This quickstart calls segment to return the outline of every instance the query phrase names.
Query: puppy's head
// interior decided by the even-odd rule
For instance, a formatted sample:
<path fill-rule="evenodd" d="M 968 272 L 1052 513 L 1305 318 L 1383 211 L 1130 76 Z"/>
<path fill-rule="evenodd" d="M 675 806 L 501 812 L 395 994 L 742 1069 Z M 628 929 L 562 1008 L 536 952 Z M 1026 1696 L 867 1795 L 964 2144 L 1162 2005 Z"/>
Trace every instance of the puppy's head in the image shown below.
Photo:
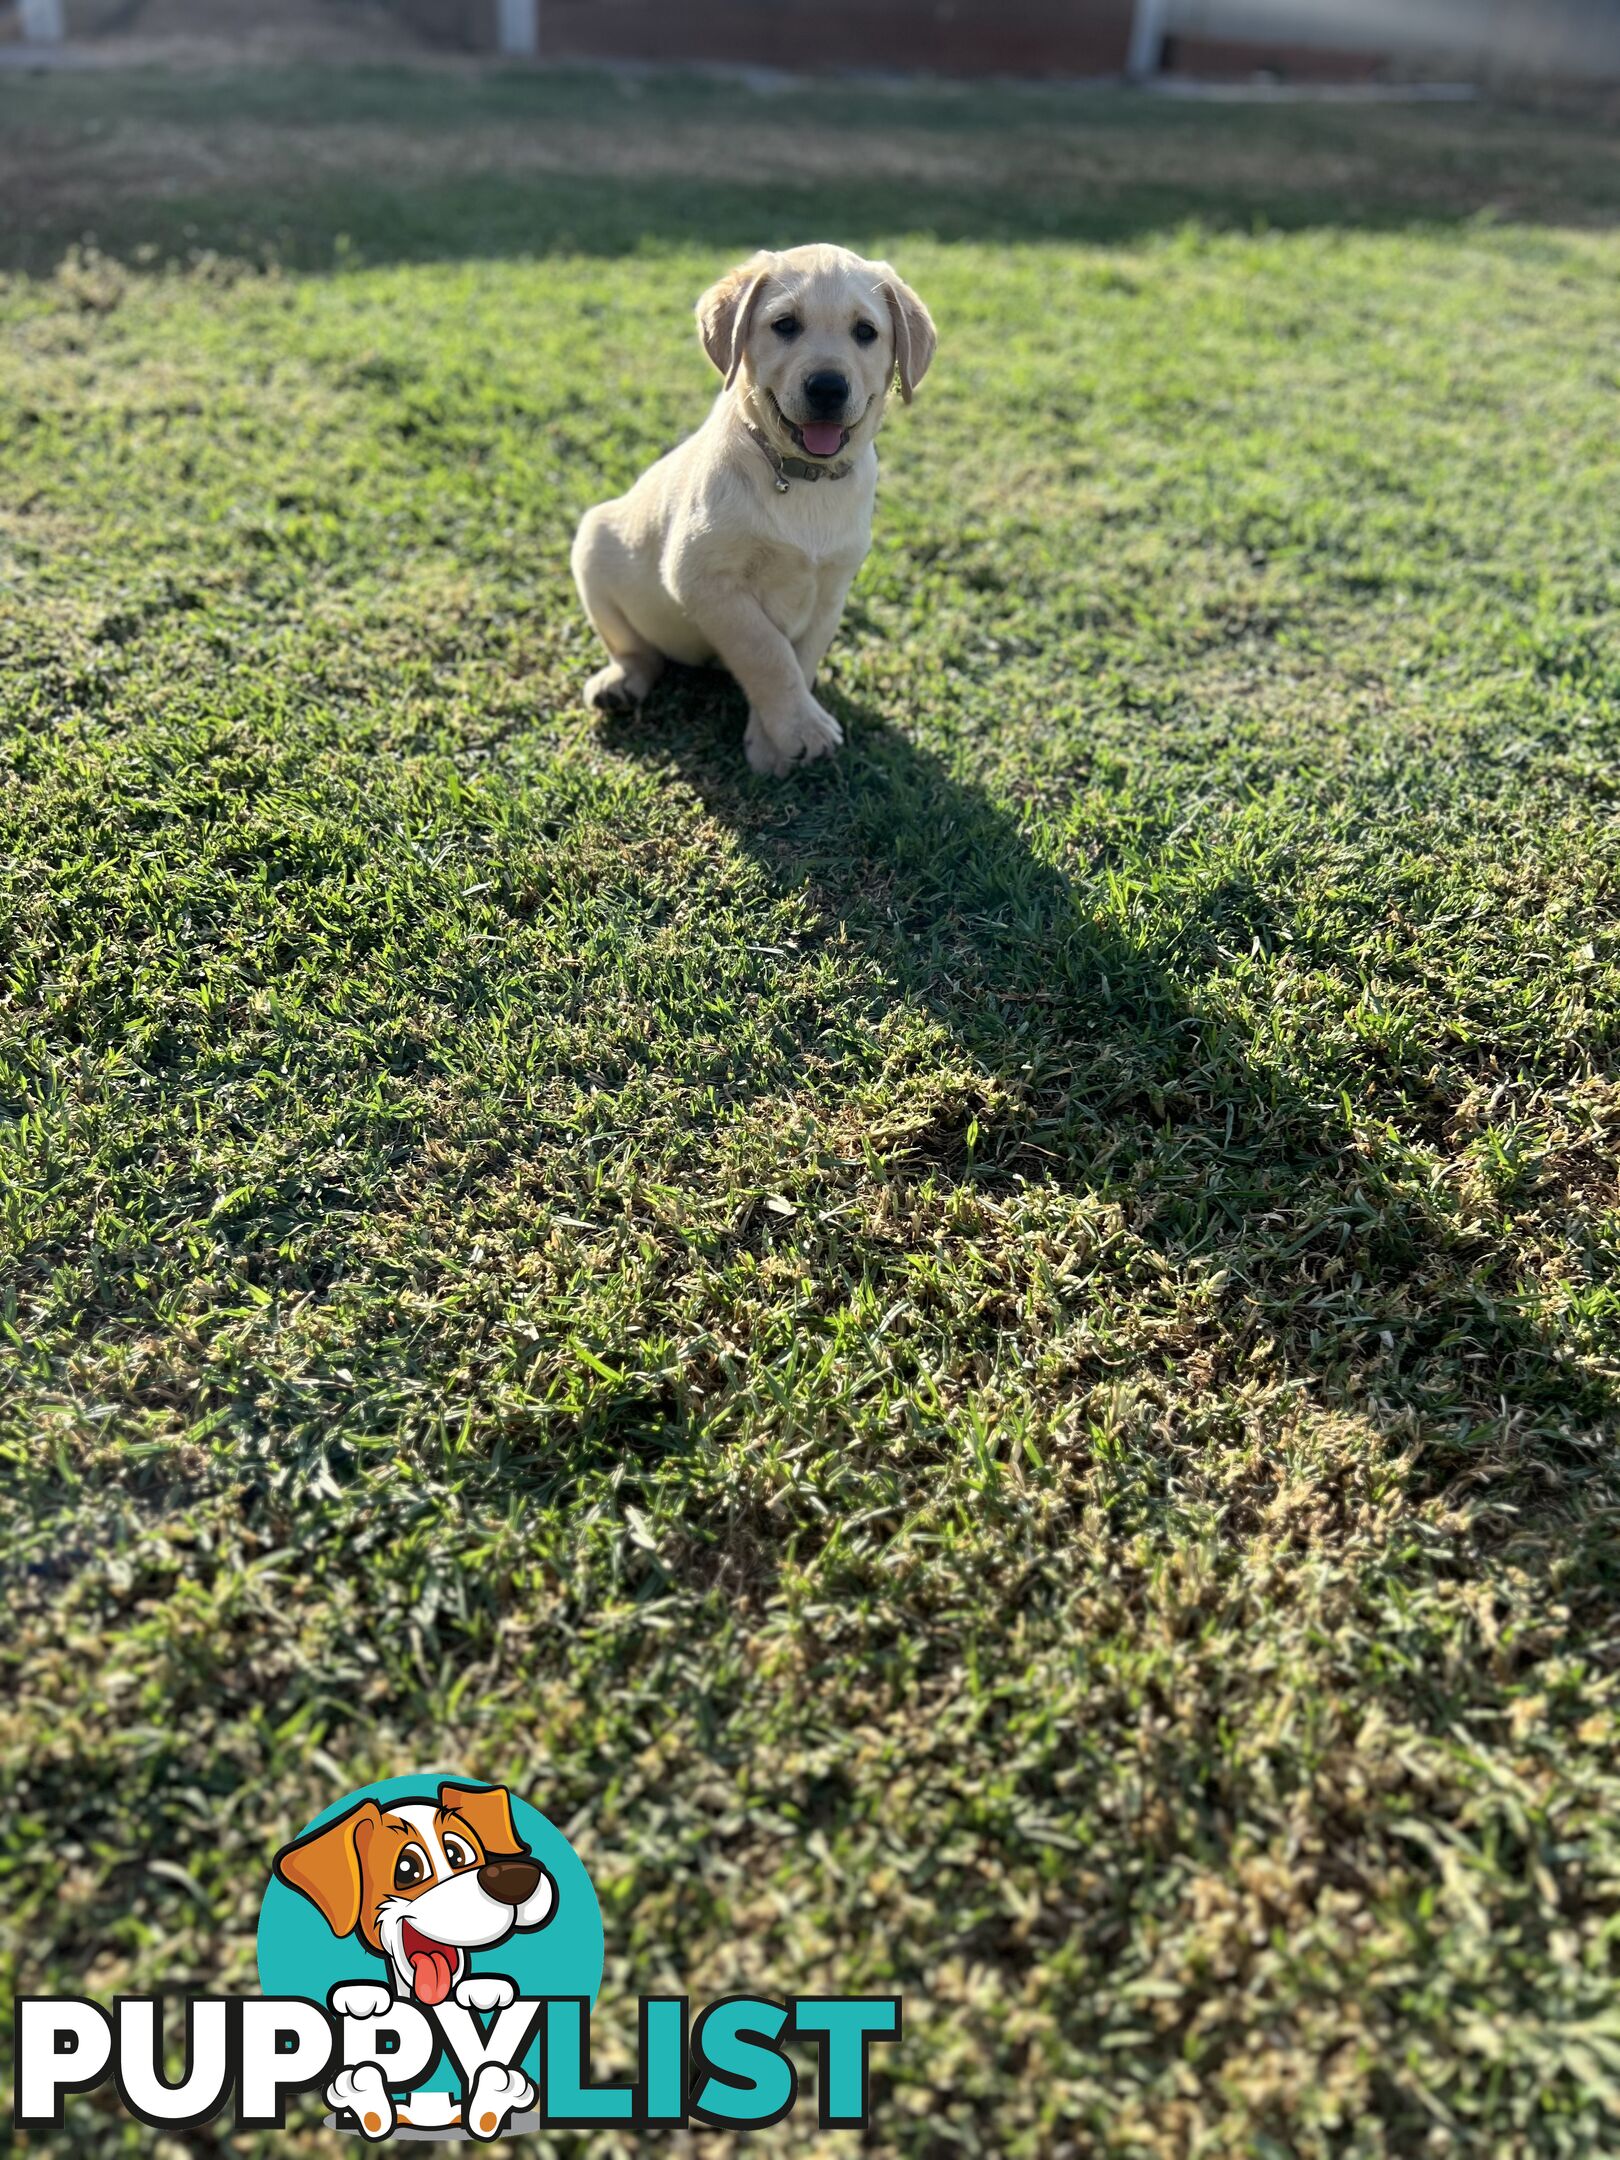
<path fill-rule="evenodd" d="M 868 261 L 838 247 L 817 245 L 755 256 L 720 279 L 697 303 L 701 341 L 729 389 L 736 385 L 749 417 L 785 453 L 834 462 L 876 434 L 890 382 L 896 381 L 906 402 L 930 365 L 936 342 L 934 324 L 921 300 L 887 263 Z"/>
<path fill-rule="evenodd" d="M 432 1798 L 400 1800 L 384 1809 L 369 1799 L 276 1854 L 276 1877 L 313 1902 L 337 1937 L 352 1933 L 389 1964 L 399 1993 L 429 2005 L 443 2001 L 467 1969 L 469 1951 L 499 1944 L 515 1930 L 543 1927 L 555 1911 L 555 1888 L 549 1873 L 529 1855 L 518 1836 L 505 1788 L 479 1790 L 444 1783 Z"/>

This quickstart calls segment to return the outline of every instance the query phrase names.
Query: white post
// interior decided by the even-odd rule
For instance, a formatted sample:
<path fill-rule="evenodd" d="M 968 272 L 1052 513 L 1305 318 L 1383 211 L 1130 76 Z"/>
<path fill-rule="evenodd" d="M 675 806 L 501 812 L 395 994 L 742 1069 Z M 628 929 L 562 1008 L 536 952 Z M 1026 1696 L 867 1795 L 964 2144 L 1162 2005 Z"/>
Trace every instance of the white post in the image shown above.
<path fill-rule="evenodd" d="M 20 0 L 20 26 L 23 39 L 29 42 L 54 44 L 63 42 L 66 33 L 64 0 Z"/>
<path fill-rule="evenodd" d="M 538 52 L 539 0 L 497 0 L 497 46 L 501 54 L 531 56 Z"/>
<path fill-rule="evenodd" d="M 1166 0 L 1136 0 L 1126 72 L 1130 80 L 1140 82 L 1148 79 L 1159 71 L 1160 56 L 1165 32 Z"/>

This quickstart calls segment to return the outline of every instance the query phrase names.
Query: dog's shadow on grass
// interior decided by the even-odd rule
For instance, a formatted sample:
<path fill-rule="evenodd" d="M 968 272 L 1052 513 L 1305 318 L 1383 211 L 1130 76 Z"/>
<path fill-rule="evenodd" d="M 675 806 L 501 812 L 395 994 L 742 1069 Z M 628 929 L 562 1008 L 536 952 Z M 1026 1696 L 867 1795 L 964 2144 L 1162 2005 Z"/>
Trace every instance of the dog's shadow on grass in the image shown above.
<path fill-rule="evenodd" d="M 782 889 L 807 893 L 827 934 L 844 934 L 877 960 L 896 997 L 915 1001 L 946 1027 L 986 1081 L 986 1133 L 970 1162 L 957 1134 L 944 1136 L 937 1166 L 948 1176 L 1052 1183 L 1120 1201 L 1133 1234 L 1174 1269 L 1203 1267 L 1222 1276 L 1207 1382 L 1212 1393 L 1243 1385 L 1238 1359 L 1253 1356 L 1329 1408 L 1372 1417 L 1390 1432 L 1392 1453 L 1420 1446 L 1414 1477 L 1421 1488 L 1500 1484 L 1504 1504 L 1524 1515 L 1579 1510 L 1584 1485 L 1603 1465 L 1581 1438 L 1614 1413 L 1613 1395 L 1530 1310 L 1500 1248 L 1470 1232 L 1396 1135 L 1376 1076 L 1302 1075 L 1260 1062 L 1251 1037 L 1110 915 L 1106 873 L 1069 875 L 1037 848 L 1012 812 L 877 715 L 832 692 L 849 741 L 842 757 L 783 786 L 753 779 L 741 760 L 742 699 L 723 676 L 674 669 L 641 716 L 602 723 L 613 748 L 678 773 Z"/>

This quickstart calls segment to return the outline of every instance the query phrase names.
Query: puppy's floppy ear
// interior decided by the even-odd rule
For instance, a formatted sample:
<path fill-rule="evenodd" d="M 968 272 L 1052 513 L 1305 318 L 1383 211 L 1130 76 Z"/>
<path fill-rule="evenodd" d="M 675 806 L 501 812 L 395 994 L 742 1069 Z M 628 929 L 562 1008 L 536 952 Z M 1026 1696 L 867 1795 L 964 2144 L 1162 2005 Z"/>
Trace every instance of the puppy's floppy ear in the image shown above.
<path fill-rule="evenodd" d="M 438 1795 L 440 1807 L 458 1814 L 472 1829 L 486 1855 L 517 1855 L 527 1851 L 517 1831 L 511 1808 L 508 1790 L 503 1787 L 480 1790 L 445 1783 L 440 1785 Z"/>
<path fill-rule="evenodd" d="M 696 314 L 701 340 L 708 356 L 724 378 L 724 386 L 730 389 L 742 364 L 753 310 L 775 259 L 763 250 L 729 272 L 703 294 L 697 303 Z"/>
<path fill-rule="evenodd" d="M 311 1900 L 336 1936 L 342 1937 L 354 1932 L 362 1912 L 362 1855 L 382 1817 L 376 1803 L 367 1799 L 339 1818 L 282 1849 L 275 1857 L 274 1874 L 286 1885 Z"/>
<path fill-rule="evenodd" d="M 930 313 L 917 294 L 886 264 L 879 264 L 880 289 L 889 311 L 895 344 L 896 365 L 902 402 L 910 404 L 914 388 L 926 373 L 936 350 L 937 334 Z"/>

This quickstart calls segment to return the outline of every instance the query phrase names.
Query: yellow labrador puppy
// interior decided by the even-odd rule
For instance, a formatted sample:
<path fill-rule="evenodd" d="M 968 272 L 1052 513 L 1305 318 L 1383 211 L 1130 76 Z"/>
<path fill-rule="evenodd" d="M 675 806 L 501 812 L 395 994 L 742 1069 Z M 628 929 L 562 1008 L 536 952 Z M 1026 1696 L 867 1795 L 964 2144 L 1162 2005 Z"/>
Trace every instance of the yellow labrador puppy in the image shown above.
<path fill-rule="evenodd" d="M 719 659 L 750 700 L 744 750 L 754 770 L 778 776 L 839 746 L 842 730 L 813 694 L 814 679 L 835 633 L 849 586 L 869 548 L 877 469 L 874 445 L 891 381 L 907 403 L 935 353 L 935 328 L 924 304 L 890 267 L 832 246 L 814 245 L 754 256 L 705 292 L 696 309 L 701 340 L 724 385 L 704 426 L 649 469 L 626 495 L 589 510 L 574 542 L 572 565 L 583 604 L 611 659 L 586 685 L 586 700 L 601 709 L 629 708 L 645 698 L 668 659 L 695 665 Z"/>

